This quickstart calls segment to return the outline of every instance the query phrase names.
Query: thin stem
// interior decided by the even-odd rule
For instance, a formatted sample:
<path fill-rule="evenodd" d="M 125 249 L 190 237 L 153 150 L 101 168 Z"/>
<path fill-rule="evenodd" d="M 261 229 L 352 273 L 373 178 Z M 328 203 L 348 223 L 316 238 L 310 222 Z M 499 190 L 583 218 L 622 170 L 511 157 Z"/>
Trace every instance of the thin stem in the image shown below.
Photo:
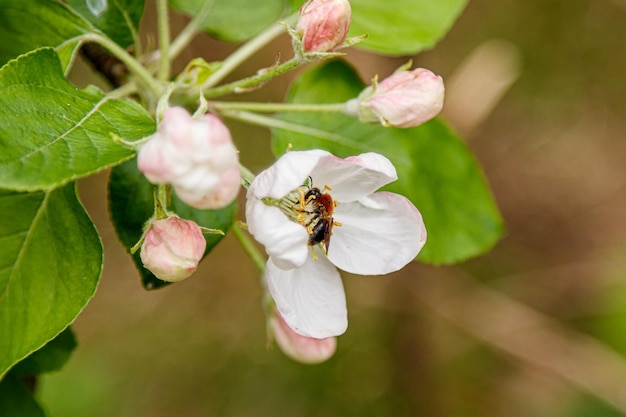
<path fill-rule="evenodd" d="M 168 8 L 168 4 L 167 0 L 157 0 L 157 20 L 160 52 L 158 78 L 160 81 L 164 81 L 168 79 L 170 74 L 170 61 L 169 57 L 170 39 L 170 30 Z"/>
<path fill-rule="evenodd" d="M 239 164 L 240 173 L 242 178 L 241 182 L 243 187 L 247 190 L 252 182 L 254 181 L 255 176 L 248 168 L 241 164 Z"/>
<path fill-rule="evenodd" d="M 235 92 L 240 92 L 250 88 L 255 87 L 300 66 L 302 62 L 298 59 L 293 58 L 281 64 L 260 71 L 255 75 L 214 88 L 206 90 L 203 95 L 207 98 L 216 97 Z M 202 86 L 203 90 L 207 85 L 211 85 L 211 76 Z"/>
<path fill-rule="evenodd" d="M 245 110 L 263 113 L 286 112 L 344 112 L 345 107 L 345 103 L 308 104 L 280 103 L 237 102 L 229 102 L 215 101 L 208 104 L 213 108 L 219 111 L 226 110 Z"/>
<path fill-rule="evenodd" d="M 137 29 L 128 12 L 124 10 L 122 13 L 126 24 L 130 30 L 133 41 L 134 49 L 134 55 L 136 59 L 141 56 L 143 52 L 141 41 Z"/>
<path fill-rule="evenodd" d="M 264 272 L 266 261 L 264 257 L 258 249 L 254 242 L 242 229 L 242 227 L 236 222 L 232 225 L 231 230 L 240 243 L 245 252 L 249 255 L 253 262 L 260 272 Z"/>
<path fill-rule="evenodd" d="M 213 87 L 221 81 L 242 63 L 264 46 L 286 31 L 283 26 L 279 24 L 273 24 L 254 38 L 243 45 L 222 62 L 222 66 L 208 78 L 204 85 L 205 88 Z M 292 24 L 296 21 L 298 14 L 296 13 L 283 20 L 286 25 Z"/>
<path fill-rule="evenodd" d="M 130 72 L 137 76 L 151 91 L 156 97 L 160 96 L 162 92 L 162 88 L 158 81 L 151 75 L 149 71 L 124 49 L 108 38 L 99 34 L 93 33 L 89 33 L 83 37 L 83 40 L 89 42 L 89 41 L 97 43 L 106 49 L 126 65 Z"/>
<path fill-rule="evenodd" d="M 131 82 L 125 84 L 118 88 L 107 93 L 107 96 L 113 99 L 117 99 L 129 96 L 137 92 L 137 87 L 135 83 Z"/>
<path fill-rule="evenodd" d="M 308 126 L 257 114 L 238 110 L 226 110 L 221 113 L 224 116 L 252 124 L 272 128 L 277 128 L 310 136 L 326 141 L 343 145 L 356 150 L 360 150 L 366 152 L 370 150 L 366 144 L 341 135 Z"/>
<path fill-rule="evenodd" d="M 190 21 L 187 25 L 177 36 L 170 45 L 169 54 L 169 60 L 172 61 L 182 52 L 195 36 L 208 16 L 212 7 L 214 0 L 205 0 L 201 9 Z"/>
<path fill-rule="evenodd" d="M 169 202 L 169 195 L 170 191 L 168 185 L 157 185 L 154 190 L 155 217 L 158 220 L 164 219 L 168 217 L 167 211 L 167 207 Z"/>

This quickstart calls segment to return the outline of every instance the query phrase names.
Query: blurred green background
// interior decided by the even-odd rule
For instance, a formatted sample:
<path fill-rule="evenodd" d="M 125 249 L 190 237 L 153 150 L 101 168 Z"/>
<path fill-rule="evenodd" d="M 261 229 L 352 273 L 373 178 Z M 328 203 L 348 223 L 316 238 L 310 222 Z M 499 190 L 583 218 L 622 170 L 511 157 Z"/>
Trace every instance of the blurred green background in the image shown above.
<path fill-rule="evenodd" d="M 259 275 L 234 239 L 229 236 L 203 263 L 199 272 L 185 282 L 152 292 L 143 291 L 137 272 L 115 235 L 106 210 L 106 173 L 81 182 L 81 195 L 102 236 L 105 247 L 105 272 L 97 294 L 73 326 L 80 344 L 64 370 L 41 378 L 37 394 L 51 417 L 263 416 L 600 417 L 626 416 L 626 0 L 472 0 L 451 31 L 433 50 L 409 58 L 443 76 L 447 86 L 445 117 L 462 133 L 484 168 L 506 222 L 507 235 L 490 253 L 459 265 L 436 267 L 413 264 L 387 277 L 344 276 L 350 319 L 349 331 L 339 338 L 337 355 L 321 366 L 298 365 L 275 348 L 267 348 Z M 244 163 L 256 171 L 272 162 L 266 130 L 230 123 Z M 385 58 L 349 49 L 348 58 L 366 80 L 377 73 L 386 76 L 410 57 Z M 212 60 L 226 56 L 235 47 L 200 36 L 178 64 L 200 55 Z M 233 77 L 244 76 L 289 54 L 289 40 L 283 37 L 257 55 L 253 66 L 241 68 Z M 286 94 L 288 76 L 245 98 L 278 101 Z M 147 11 L 143 29 L 154 24 L 154 11 Z M 77 65 L 73 73 L 79 83 L 85 68 Z M 186 18 L 174 14 L 175 22 L 182 27 Z"/>

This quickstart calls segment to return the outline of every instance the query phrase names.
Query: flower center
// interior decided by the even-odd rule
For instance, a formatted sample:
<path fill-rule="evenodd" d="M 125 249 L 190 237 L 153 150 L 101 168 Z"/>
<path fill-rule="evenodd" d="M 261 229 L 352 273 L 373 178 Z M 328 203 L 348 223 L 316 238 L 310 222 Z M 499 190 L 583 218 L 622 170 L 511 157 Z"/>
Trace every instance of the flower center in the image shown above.
<path fill-rule="evenodd" d="M 300 224 L 305 227 L 309 235 L 308 245 L 312 246 L 319 245 L 327 254 L 328 250 L 333 226 L 341 226 L 339 222 L 334 221 L 333 216 L 337 203 L 327 191 L 331 191 L 331 187 L 325 186 L 321 189 L 312 186 L 312 181 L 310 177 L 304 185 L 293 190 L 280 200 L 276 201 L 267 201 L 271 199 L 264 199 L 264 203 L 276 206 L 291 220 Z"/>

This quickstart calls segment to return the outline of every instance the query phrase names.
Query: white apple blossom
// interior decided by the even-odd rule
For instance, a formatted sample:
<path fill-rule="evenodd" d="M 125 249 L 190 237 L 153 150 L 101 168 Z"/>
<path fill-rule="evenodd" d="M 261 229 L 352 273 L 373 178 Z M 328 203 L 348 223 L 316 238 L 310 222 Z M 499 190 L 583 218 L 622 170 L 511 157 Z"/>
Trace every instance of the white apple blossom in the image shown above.
<path fill-rule="evenodd" d="M 249 232 L 264 246 L 269 256 L 265 271 L 266 282 L 279 312 L 289 326 L 300 335 L 321 339 L 342 334 L 347 329 L 347 315 L 345 294 L 338 268 L 351 273 L 363 275 L 380 275 L 397 271 L 414 259 L 426 242 L 426 230 L 420 213 L 406 197 L 388 192 L 375 192 L 381 187 L 397 179 L 396 170 L 388 159 L 376 153 L 368 153 L 342 159 L 322 150 L 288 152 L 255 178 L 247 192 L 246 216 Z M 326 216 L 326 233 L 317 236 L 318 226 L 324 219 L 322 213 Z M 320 206 L 321 194 L 332 201 L 332 205 Z"/>

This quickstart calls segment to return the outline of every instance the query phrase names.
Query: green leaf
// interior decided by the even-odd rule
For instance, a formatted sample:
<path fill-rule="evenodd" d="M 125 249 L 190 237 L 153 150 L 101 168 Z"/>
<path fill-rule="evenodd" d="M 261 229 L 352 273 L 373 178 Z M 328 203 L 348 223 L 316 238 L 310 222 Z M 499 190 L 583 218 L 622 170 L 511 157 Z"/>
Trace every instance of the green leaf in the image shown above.
<path fill-rule="evenodd" d="M 283 153 L 290 144 L 295 149 L 323 148 L 342 158 L 366 152 L 376 152 L 386 156 L 395 164 L 399 179 L 385 188 L 407 196 L 422 213 L 428 232 L 427 242 L 417 259 L 436 264 L 457 262 L 485 252 L 498 240 L 503 231 L 502 221 L 480 167 L 464 143 L 440 120 L 436 119 L 416 128 L 402 129 L 363 124 L 352 118 L 341 114 L 330 113 L 312 116 L 305 114 L 294 114 L 282 115 L 281 119 L 290 122 L 297 129 L 306 129 L 305 134 L 283 129 L 274 129 L 273 149 L 276 155 Z M 298 103 L 342 102 L 356 96 L 364 87 L 355 71 L 342 61 L 334 61 L 305 72 L 291 88 L 288 101 Z"/>
<path fill-rule="evenodd" d="M 6 220 L 0 223 L 0 324 L 0 376 L 16 363 L 54 338 L 74 320 L 94 294 L 102 271 L 102 247 L 97 231 L 76 196 L 75 183 L 47 192 L 23 193 L 0 191 L 0 217 Z"/>
<path fill-rule="evenodd" d="M 101 30 L 116 43 L 123 47 L 128 47 L 134 43 L 140 20 L 142 16 L 144 8 L 144 0 L 68 0 L 68 4 L 76 11 Z"/>
<path fill-rule="evenodd" d="M 77 344 L 73 331 L 68 327 L 57 336 L 46 344 L 40 349 L 34 352 L 16 365 L 10 372 L 22 377 L 31 376 L 54 371 L 61 369 L 66 363 Z"/>
<path fill-rule="evenodd" d="M 277 21 L 280 17 L 285 7 L 285 0 L 265 0 L 261 1 L 245 0 L 213 0 L 210 12 L 202 27 L 204 31 L 219 39 L 232 42 L 242 41 L 250 38 Z M 170 0 L 171 7 L 193 16 L 197 15 L 205 2 L 210 0 Z"/>
<path fill-rule="evenodd" d="M 0 0 L 0 40 L 0 66 L 19 55 L 43 46 L 57 46 L 94 30 L 93 26 L 62 3 L 55 0 Z"/>
<path fill-rule="evenodd" d="M 153 216 L 154 210 L 153 190 L 154 186 L 148 182 L 142 173 L 138 171 L 136 159 L 132 159 L 114 168 L 111 173 L 109 185 L 109 200 L 111 216 L 119 238 L 125 247 L 129 249 L 137 243 L 142 236 L 145 223 Z M 229 229 L 233 222 L 236 209 L 235 203 L 218 210 L 200 210 L 189 207 L 173 195 L 170 209 L 182 218 L 192 220 L 201 226 L 221 230 L 226 233 Z M 146 289 L 155 289 L 168 284 L 157 278 L 148 270 L 144 268 L 140 259 L 140 250 L 134 254 L 133 259 L 141 275 L 143 284 Z M 207 244 L 205 257 L 219 242 L 224 236 L 217 234 L 204 234 Z"/>
<path fill-rule="evenodd" d="M 112 99 L 93 88 L 77 89 L 66 81 L 58 58 L 53 49 L 43 48 L 24 55 L 0 68 L 0 121 L 0 187 L 24 191 L 45 190 L 65 184 L 77 178 L 92 174 L 104 168 L 115 165 L 133 156 L 136 152 L 113 141 L 110 134 L 114 133 L 127 140 L 134 140 L 150 135 L 155 130 L 155 124 L 143 108 L 129 100 L 118 100 Z"/>
<path fill-rule="evenodd" d="M 66 76 L 69 72 L 77 52 L 80 50 L 81 44 L 81 39 L 77 39 L 72 41 L 64 43 L 55 48 L 61 64 L 64 73 Z"/>
<path fill-rule="evenodd" d="M 368 35 L 367 39 L 359 44 L 359 48 L 381 53 L 393 55 L 412 55 L 432 46 L 445 35 L 465 7 L 467 0 L 390 0 L 386 1 L 374 0 L 351 0 L 353 13 L 349 36 Z"/>
<path fill-rule="evenodd" d="M 34 398 L 33 394 L 21 379 L 11 373 L 0 381 L 0 415 L 3 417 L 44 417 L 45 413 Z"/>

